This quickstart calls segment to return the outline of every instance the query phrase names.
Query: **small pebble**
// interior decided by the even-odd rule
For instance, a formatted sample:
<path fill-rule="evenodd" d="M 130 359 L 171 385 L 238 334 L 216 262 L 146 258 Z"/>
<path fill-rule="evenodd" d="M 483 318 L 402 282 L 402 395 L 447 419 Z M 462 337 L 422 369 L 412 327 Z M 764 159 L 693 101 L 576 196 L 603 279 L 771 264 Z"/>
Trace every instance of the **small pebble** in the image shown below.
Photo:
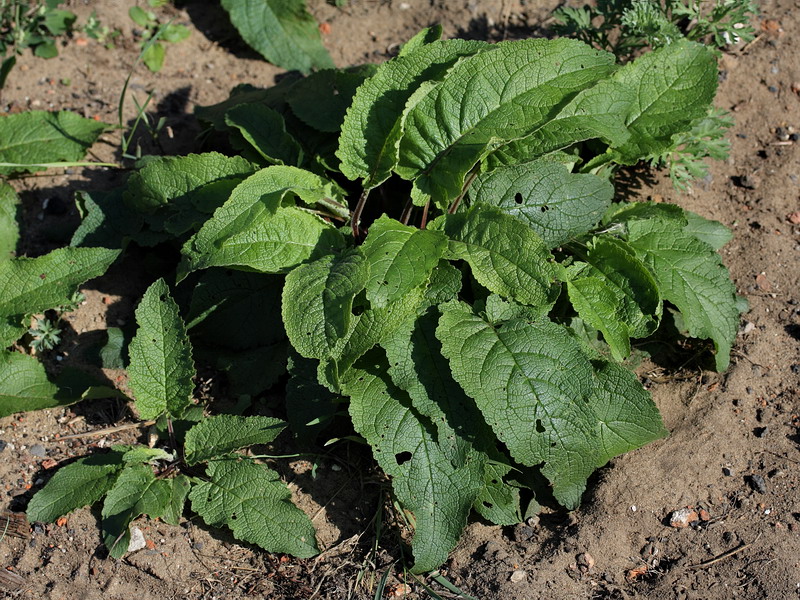
<path fill-rule="evenodd" d="M 670 517 L 670 526 L 677 528 L 686 528 L 691 523 L 698 520 L 698 514 L 694 509 L 688 507 L 673 511 Z"/>
<path fill-rule="evenodd" d="M 733 476 L 734 473 L 733 470 L 727 467 L 723 467 L 722 470 L 723 475 L 727 477 Z"/>
<path fill-rule="evenodd" d="M 531 527 L 523 523 L 518 523 L 513 530 L 513 537 L 516 542 L 526 542 L 532 539 L 534 535 L 534 529 Z"/>
<path fill-rule="evenodd" d="M 6 441 L 0 440 L 0 452 L 2 452 L 7 446 L 8 445 Z"/>
<path fill-rule="evenodd" d="M 753 474 L 748 477 L 748 482 L 752 489 L 760 493 L 765 494 L 767 491 L 765 480 L 762 476 L 757 474 Z"/>
<path fill-rule="evenodd" d="M 29 453 L 33 456 L 41 458 L 45 458 L 47 456 L 47 452 L 43 445 L 39 444 L 33 444 L 29 449 Z"/>
<path fill-rule="evenodd" d="M 133 527 L 130 532 L 130 540 L 127 551 L 130 552 L 134 552 L 142 549 L 146 547 L 146 541 L 143 532 L 137 527 Z"/>
<path fill-rule="evenodd" d="M 526 571 L 522 570 L 515 570 L 510 577 L 510 581 L 513 583 L 518 583 L 524 581 L 527 577 Z"/>
<path fill-rule="evenodd" d="M 585 552 L 578 555 L 576 561 L 577 565 L 582 571 L 587 572 L 591 570 L 595 565 L 595 560 L 589 552 Z"/>

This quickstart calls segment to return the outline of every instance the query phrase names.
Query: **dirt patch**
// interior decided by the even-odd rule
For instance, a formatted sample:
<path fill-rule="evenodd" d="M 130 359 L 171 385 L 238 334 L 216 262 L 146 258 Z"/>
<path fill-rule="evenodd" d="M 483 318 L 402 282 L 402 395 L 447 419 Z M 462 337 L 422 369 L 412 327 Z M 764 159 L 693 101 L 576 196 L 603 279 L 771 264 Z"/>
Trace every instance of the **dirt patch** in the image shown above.
<path fill-rule="evenodd" d="M 663 415 L 671 436 L 616 460 L 593 477 L 581 508 L 572 513 L 548 508 L 537 521 L 506 529 L 473 522 L 442 573 L 469 595 L 503 600 L 584 598 L 779 599 L 800 597 L 800 351 L 800 219 L 791 216 L 800 210 L 800 96 L 799 13 L 791 0 L 771 0 L 763 4 L 759 38 L 745 49 L 722 56 L 718 105 L 735 115 L 731 156 L 688 194 L 680 194 L 659 178 L 638 195 L 673 202 L 732 227 L 734 238 L 722 251 L 740 293 L 749 299 L 729 371 L 721 375 L 691 367 L 644 366 L 640 372 Z M 312 477 L 310 461 L 276 462 L 302 508 L 314 519 L 324 553 L 306 562 L 269 555 L 189 519 L 178 527 L 140 520 L 147 547 L 117 562 L 104 557 L 96 513 L 78 510 L 61 525 L 35 525 L 27 539 L 6 535 L 0 539 L 0 564 L 23 579 L 19 591 L 0 591 L 0 597 L 69 599 L 178 598 L 369 598 L 371 583 L 400 556 L 402 529 L 388 518 L 377 541 L 375 523 L 387 520 L 385 481 L 365 455 L 323 458 Z M 237 41 L 218 6 L 196 1 L 181 4 L 170 16 L 194 29 L 188 41 L 169 46 L 164 69 L 158 75 L 136 68 L 130 90 L 141 101 L 153 91 L 152 117 L 167 119 L 161 135 L 139 139 L 143 152 L 181 153 L 200 131 L 191 115 L 195 105 L 221 101 L 236 83 L 272 84 L 281 71 L 261 61 Z M 309 2 L 318 20 L 330 26 L 324 40 L 338 66 L 383 61 L 421 27 L 442 22 L 446 35 L 495 40 L 536 34 L 555 3 L 507 2 L 352 1 L 341 11 L 321 1 Z M 84 46 L 71 39 L 53 61 L 21 59 L 2 97 L 7 110 L 67 109 L 115 123 L 121 87 L 138 54 L 125 2 L 72 2 L 71 8 L 85 17 L 94 8 L 103 23 L 123 31 L 116 48 L 108 50 L 91 40 Z M 147 430 L 133 427 L 96 436 L 69 436 L 134 423 L 124 402 L 107 400 L 0 419 L 0 475 L 5 491 L 0 509 L 19 511 L 52 470 L 93 448 L 146 438 Z M 64 243 L 79 220 L 71 200 L 75 190 L 108 187 L 124 175 L 79 169 L 14 181 L 24 200 L 22 252 L 34 256 Z M 123 262 L 106 277 L 85 287 L 85 305 L 67 317 L 70 328 L 59 351 L 69 361 L 106 326 L 127 326 L 144 285 Z M 119 133 L 114 133 L 92 150 L 99 159 L 119 159 Z M 690 507 L 687 527 L 670 527 L 672 512 Z M 122 371 L 97 372 L 113 384 L 124 385 Z M 122 110 L 125 125 L 136 116 L 130 98 Z M 411 598 L 429 597 L 418 583 L 410 580 Z"/>

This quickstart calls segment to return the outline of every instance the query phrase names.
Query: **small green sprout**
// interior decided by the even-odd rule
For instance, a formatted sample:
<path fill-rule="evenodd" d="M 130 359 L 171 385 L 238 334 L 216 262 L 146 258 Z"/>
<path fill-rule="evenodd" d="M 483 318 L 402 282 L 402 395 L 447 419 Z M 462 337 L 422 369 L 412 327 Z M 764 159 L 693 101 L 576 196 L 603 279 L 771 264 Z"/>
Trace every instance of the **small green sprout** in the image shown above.
<path fill-rule="evenodd" d="M 41 319 L 37 318 L 37 326 L 29 329 L 28 332 L 34 339 L 30 342 L 30 347 L 37 352 L 41 352 L 45 350 L 51 350 L 61 342 L 60 335 L 63 331 L 56 327 L 56 323 L 46 318 Z"/>

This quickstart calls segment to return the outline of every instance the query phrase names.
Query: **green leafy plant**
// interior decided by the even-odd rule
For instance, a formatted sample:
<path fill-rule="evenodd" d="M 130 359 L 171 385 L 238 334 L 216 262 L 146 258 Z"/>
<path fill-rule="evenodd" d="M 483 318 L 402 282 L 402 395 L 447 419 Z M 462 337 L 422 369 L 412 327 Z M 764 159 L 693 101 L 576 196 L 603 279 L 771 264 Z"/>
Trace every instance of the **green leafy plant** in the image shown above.
<path fill-rule="evenodd" d="M 274 475 L 232 451 L 268 441 L 240 429 L 216 431 L 231 416 L 202 417 L 192 401 L 193 359 L 208 362 L 225 373 L 240 409 L 279 381 L 286 381 L 286 419 L 301 444 L 335 431 L 335 439 L 363 439 L 391 481 L 392 493 L 412 529 L 413 573 L 436 569 L 455 546 L 472 510 L 494 523 L 512 525 L 549 497 L 569 509 L 575 509 L 588 477 L 612 458 L 667 434 L 648 392 L 623 364 L 638 341 L 661 334 L 677 312 L 698 350 L 711 349 L 715 369 L 727 367 L 742 307 L 717 251 L 730 235 L 723 226 L 670 204 L 614 202 L 613 173 L 692 143 L 693 127 L 709 112 L 718 82 L 715 55 L 702 45 L 679 38 L 620 67 L 613 55 L 575 40 L 521 40 L 494 44 L 440 39 L 440 28 L 423 31 L 381 66 L 347 70 L 325 70 L 268 88 L 239 87 L 220 105 L 198 109 L 197 117 L 226 135 L 239 157 L 214 152 L 147 159 L 121 188 L 79 199 L 84 218 L 71 247 L 94 245 L 121 248 L 131 241 L 145 247 L 168 243 L 180 249 L 175 295 L 185 299 L 181 310 L 162 280 L 149 288 L 136 313 L 139 330 L 130 345 L 130 386 L 141 418 L 196 422 L 184 439 L 170 439 L 154 465 L 123 459 L 128 449 L 84 460 L 33 497 L 28 517 L 46 520 L 103 498 L 104 529 L 113 556 L 125 550 L 128 523 L 141 514 L 177 520 L 180 510 L 161 498 L 171 497 L 176 486 L 208 524 L 231 526 L 235 536 L 274 550 L 307 556 L 314 552 L 313 533 L 304 522 L 302 548 L 286 545 L 283 533 L 263 529 L 288 507 L 285 490 L 263 503 L 248 490 L 278 490 Z M 86 460 L 104 483 L 92 494 L 72 494 L 87 477 Z M 228 494 L 227 482 L 239 481 L 249 494 Z"/>
<path fill-rule="evenodd" d="M 134 6 L 129 9 L 129 16 L 138 26 L 144 28 L 141 32 L 141 46 L 142 50 L 141 59 L 151 72 L 159 72 L 163 66 L 166 53 L 166 48 L 161 42 L 177 43 L 186 39 L 190 34 L 189 28 L 181 24 L 161 23 L 154 11 L 144 9 L 138 6 Z M 161 6 L 166 3 L 159 0 L 148 0 L 148 5 L 153 8 Z"/>
<path fill-rule="evenodd" d="M 186 432 L 178 445 L 173 437 L 165 443 L 179 446 L 165 449 L 142 446 L 114 446 L 109 453 L 83 458 L 61 469 L 34 497 L 27 508 L 29 517 L 38 521 L 51 521 L 68 512 L 103 500 L 102 523 L 104 542 L 111 556 L 119 558 L 127 552 L 130 540 L 129 524 L 142 514 L 177 525 L 187 499 L 198 514 L 210 525 L 229 527 L 237 538 L 259 545 L 274 552 L 287 552 L 304 558 L 318 552 L 313 527 L 308 517 L 287 500 L 291 494 L 273 470 L 235 451 L 254 445 L 271 443 L 286 424 L 270 417 L 223 415 L 197 420 L 195 407 L 190 402 L 194 372 L 190 343 L 174 302 L 165 283 L 160 280 L 150 286 L 136 312 L 139 329 L 130 346 L 131 363 L 128 370 L 138 409 L 143 418 L 167 417 L 170 432 L 179 426 Z"/>
<path fill-rule="evenodd" d="M 70 32 L 77 18 L 73 12 L 58 8 L 65 0 L 52 0 L 29 2 L 18 0 L 0 0 L 0 54 L 5 56 L 8 52 L 19 54 L 28 48 L 32 49 L 35 55 L 44 58 L 51 58 L 59 55 L 55 38 Z"/>
<path fill-rule="evenodd" d="M 29 329 L 28 332 L 33 338 L 30 343 L 30 347 L 38 352 L 45 350 L 50 350 L 56 347 L 60 342 L 61 329 L 57 328 L 56 323 L 47 318 L 41 319 L 36 318 L 37 323 L 36 326 Z"/>
<path fill-rule="evenodd" d="M 0 91 L 4 88 L 7 79 L 16 62 L 16 57 L 26 49 L 31 48 L 36 56 L 44 58 L 53 58 L 59 54 L 55 38 L 70 32 L 76 20 L 76 15 L 70 11 L 57 8 L 64 0 L 51 0 L 32 2 L 24 2 L 20 0 L 0 0 L 0 54 L 3 58 L 0 68 Z"/>
<path fill-rule="evenodd" d="M 751 22 L 758 13 L 757 5 L 750 0 L 600 0 L 594 6 L 586 4 L 581 8 L 562 6 L 553 13 L 556 23 L 553 29 L 556 34 L 580 39 L 599 48 L 614 52 L 619 57 L 628 58 L 638 51 L 648 46 L 657 48 L 679 39 L 686 39 L 702 42 L 712 47 L 722 48 L 735 43 L 752 41 L 756 35 Z"/>
<path fill-rule="evenodd" d="M 85 24 L 81 27 L 81 31 L 89 38 L 96 40 L 100 43 L 105 45 L 106 49 L 110 49 L 114 48 L 114 40 L 122 34 L 118 29 L 112 30 L 101 22 L 98 17 L 96 11 L 92 11 Z"/>
<path fill-rule="evenodd" d="M 756 35 L 752 23 L 758 12 L 756 4 L 750 0 L 601 0 L 593 6 L 585 5 L 581 8 L 563 6 L 554 12 L 556 22 L 553 29 L 557 34 L 577 38 L 595 46 L 612 52 L 627 60 L 646 47 L 656 48 L 684 39 L 703 42 L 713 51 L 733 44 L 751 42 Z M 674 186 L 681 191 L 690 187 L 691 181 L 705 177 L 708 168 L 703 159 L 709 157 L 719 160 L 726 160 L 730 145 L 724 138 L 733 121 L 725 112 L 710 108 L 707 113 L 696 118 L 689 130 L 676 136 L 671 148 L 659 154 L 650 155 L 647 159 L 653 166 L 667 167 Z"/>
<path fill-rule="evenodd" d="M 245 42 L 270 62 L 289 70 L 297 70 L 303 73 L 334 66 L 331 58 L 321 43 L 317 23 L 307 10 L 305 0 L 222 0 L 222 5 L 229 14 L 231 22 L 239 32 Z"/>
<path fill-rule="evenodd" d="M 108 127 L 106 123 L 85 118 L 68 111 L 53 112 L 37 111 L 30 111 L 21 113 L 0 117 L 0 174 L 5 176 L 40 171 L 53 167 L 78 165 L 85 156 L 88 149 Z"/>

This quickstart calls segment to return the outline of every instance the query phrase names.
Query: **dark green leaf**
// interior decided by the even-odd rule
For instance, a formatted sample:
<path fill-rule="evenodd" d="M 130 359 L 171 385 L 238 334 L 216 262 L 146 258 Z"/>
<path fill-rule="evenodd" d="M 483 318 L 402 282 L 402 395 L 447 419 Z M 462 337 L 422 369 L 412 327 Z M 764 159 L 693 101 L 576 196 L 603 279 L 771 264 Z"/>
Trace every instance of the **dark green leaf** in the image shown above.
<path fill-rule="evenodd" d="M 300 166 L 303 160 L 303 150 L 295 138 L 286 132 L 286 126 L 283 116 L 276 111 L 262 104 L 240 104 L 228 110 L 225 114 L 225 122 L 239 131 L 247 142 L 270 164 L 278 164 Z"/>
<path fill-rule="evenodd" d="M 378 68 L 374 65 L 369 64 L 348 70 L 338 70 L 328 69 L 313 74 L 294 85 L 287 99 L 295 115 L 306 124 L 319 131 L 325 132 L 338 133 L 357 88 Z"/>
<path fill-rule="evenodd" d="M 231 21 L 246 43 L 262 55 L 268 61 L 288 70 L 298 70 L 305 73 L 315 69 L 334 67 L 333 62 L 321 42 L 317 24 L 307 10 L 303 0 L 222 0 L 222 6 L 229 12 Z"/>
<path fill-rule="evenodd" d="M 716 349 L 716 369 L 723 372 L 729 365 L 730 351 L 737 332 L 739 320 L 735 289 L 728 271 L 713 248 L 685 230 L 679 222 L 656 218 L 648 220 L 635 220 L 627 223 L 629 242 L 639 256 L 652 270 L 664 298 L 677 306 L 684 318 L 691 337 L 712 338 Z"/>
<path fill-rule="evenodd" d="M 262 465 L 258 465 L 249 460 L 232 459 L 212 461 L 208 466 L 209 481 L 201 481 L 194 485 L 189 495 L 193 510 L 199 514 L 208 525 L 215 526 L 227 525 L 237 539 L 253 543 L 273 553 L 288 553 L 301 558 L 308 558 L 318 553 L 314 528 L 309 518 L 290 502 L 291 493 L 275 472 Z"/>
<path fill-rule="evenodd" d="M 522 221 L 505 213 L 500 208 L 476 204 L 467 211 L 436 219 L 429 228 L 442 230 L 450 240 L 449 254 L 453 258 L 467 260 L 476 280 L 491 291 L 533 306 L 552 304 L 559 293 L 552 256 L 540 237 Z"/>
<path fill-rule="evenodd" d="M 415 561 L 412 571 L 418 573 L 429 571 L 439 566 L 455 546 L 465 525 L 472 504 L 483 485 L 483 462 L 478 455 L 467 456 L 460 467 L 454 466 L 448 453 L 437 442 L 431 432 L 430 423 L 413 408 L 407 395 L 392 384 L 386 372 L 387 362 L 378 352 L 366 357 L 349 374 L 343 388 L 351 396 L 350 411 L 356 431 L 367 439 L 373 450 L 374 457 L 386 474 L 391 477 L 394 491 L 403 508 L 413 514 L 415 521 L 415 532 L 412 544 Z"/>
<path fill-rule="evenodd" d="M 118 451 L 113 451 L 106 454 L 98 454 L 81 458 L 59 469 L 42 489 L 35 494 L 28 505 L 27 516 L 30 521 L 53 522 L 58 518 L 82 507 L 94 504 L 114 485 L 118 472 L 123 468 L 122 453 Z"/>
<path fill-rule="evenodd" d="M 19 199 L 13 187 L 3 181 L 0 185 L 0 263 L 8 260 L 15 256 L 17 244 L 19 237 L 18 214 L 20 207 Z"/>
<path fill-rule="evenodd" d="M 284 428 L 286 424 L 281 420 L 268 417 L 258 416 L 217 415 L 205 418 L 187 432 L 185 440 L 185 450 L 187 464 L 192 465 L 226 455 L 232 451 L 258 444 L 267 444 L 273 441 Z"/>
<path fill-rule="evenodd" d="M 96 141 L 108 125 L 102 122 L 84 118 L 75 113 L 64 111 L 53 113 L 38 111 L 30 111 L 22 113 L 0 117 L 0 162 L 17 164 L 19 166 L 0 166 L 0 174 L 7 175 L 14 173 L 39 171 L 45 168 L 35 165 L 65 161 L 70 162 L 81 160 L 90 146 Z"/>
<path fill-rule="evenodd" d="M 612 184 L 606 179 L 590 174 L 574 174 L 562 165 L 546 159 L 500 168 L 477 177 L 470 188 L 468 196 L 472 204 L 487 204 L 499 207 L 502 211 L 527 223 L 545 242 L 550 249 L 556 247 L 567 241 L 573 236 L 582 234 L 597 224 L 610 204 L 614 191 Z"/>
<path fill-rule="evenodd" d="M 131 363 L 128 369 L 130 387 L 134 394 L 136 405 L 142 419 L 153 419 L 165 412 L 178 419 L 190 402 L 194 387 L 192 380 L 195 374 L 191 353 L 191 346 L 176 303 L 170 296 L 168 287 L 162 278 L 148 287 L 136 312 L 137 332 L 129 347 Z"/>

